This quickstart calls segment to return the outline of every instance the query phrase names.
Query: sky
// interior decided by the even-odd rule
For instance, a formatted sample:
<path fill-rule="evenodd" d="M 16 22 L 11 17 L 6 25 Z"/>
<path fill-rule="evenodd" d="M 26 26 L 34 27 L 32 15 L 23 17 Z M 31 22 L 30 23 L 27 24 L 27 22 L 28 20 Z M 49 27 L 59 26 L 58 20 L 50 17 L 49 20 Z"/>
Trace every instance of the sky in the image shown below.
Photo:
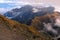
<path fill-rule="evenodd" d="M 57 11 L 60 11 L 60 0 L 0 0 L 0 12 L 4 12 L 3 11 L 5 12 L 14 8 L 19 8 L 23 5 L 28 4 L 36 5 L 34 4 L 39 5 L 42 4 L 40 3 L 47 4 L 51 5 L 55 7 Z M 45 5 L 44 4 L 44 6 L 45 6 Z"/>

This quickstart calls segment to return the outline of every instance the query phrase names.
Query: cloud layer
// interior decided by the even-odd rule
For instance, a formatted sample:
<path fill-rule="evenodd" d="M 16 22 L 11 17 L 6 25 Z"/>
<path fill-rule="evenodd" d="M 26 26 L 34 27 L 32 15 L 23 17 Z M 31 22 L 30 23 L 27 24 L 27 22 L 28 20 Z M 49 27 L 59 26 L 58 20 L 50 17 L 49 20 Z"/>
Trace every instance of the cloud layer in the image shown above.
<path fill-rule="evenodd" d="M 7 8 L 1 7 L 6 10 L 8 8 L 8 9 L 10 8 L 9 6 L 13 6 L 11 7 L 11 10 L 12 8 L 16 8 L 17 7 L 17 8 L 20 8 L 22 5 L 25 5 L 25 4 L 40 5 L 41 3 L 48 4 L 54 6 L 56 8 L 56 11 L 60 11 L 60 8 L 59 7 L 60 7 L 60 0 L 0 0 L 0 4 L 2 4 L 2 3 L 6 3 L 3 5 L 8 4 L 9 6 L 7 6 Z M 2 6 L 2 5 L 1 5 Z M 9 7 L 9 8 L 8 7 Z M 1 9 L 1 8 L 0 9 Z"/>

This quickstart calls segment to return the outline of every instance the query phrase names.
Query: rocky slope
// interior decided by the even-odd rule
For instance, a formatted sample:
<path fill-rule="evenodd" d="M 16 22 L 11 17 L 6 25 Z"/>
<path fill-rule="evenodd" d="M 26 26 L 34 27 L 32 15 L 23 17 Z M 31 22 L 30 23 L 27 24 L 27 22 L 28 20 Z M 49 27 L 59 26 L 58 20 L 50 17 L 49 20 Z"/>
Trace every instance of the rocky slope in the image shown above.
<path fill-rule="evenodd" d="M 52 40 L 50 36 L 47 34 L 47 35 L 42 32 L 40 32 L 33 26 L 32 25 L 28 26 L 24 24 L 22 24 L 18 22 L 14 21 L 4 17 L 5 16 L 0 15 L 0 40 Z"/>
<path fill-rule="evenodd" d="M 53 12 L 52 14 L 48 14 L 48 12 L 46 15 L 42 16 L 36 17 L 32 20 L 32 24 L 31 25 L 35 27 L 37 27 L 35 28 L 39 31 L 41 31 L 50 35 L 54 40 L 58 40 L 59 39 L 60 40 L 60 35 L 59 37 L 60 33 L 60 13 L 58 12 Z"/>

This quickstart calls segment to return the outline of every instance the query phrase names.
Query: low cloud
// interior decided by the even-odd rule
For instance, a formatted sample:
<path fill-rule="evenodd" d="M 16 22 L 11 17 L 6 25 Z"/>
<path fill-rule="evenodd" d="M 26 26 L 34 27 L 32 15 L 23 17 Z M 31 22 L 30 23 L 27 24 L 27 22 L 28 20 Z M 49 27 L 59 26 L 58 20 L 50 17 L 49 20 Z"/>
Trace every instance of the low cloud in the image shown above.
<path fill-rule="evenodd" d="M 60 12 L 59 6 L 60 7 L 59 5 L 60 3 L 59 4 L 57 0 L 56 1 L 54 0 L 50 1 L 52 0 L 0 0 L 0 3 L 7 3 L 9 5 L 13 5 L 15 6 L 10 9 L 17 8 L 19 8 L 24 5 L 30 4 L 31 5 L 43 5 L 43 3 L 45 7 L 46 6 L 50 5 L 50 4 L 56 8 L 55 11 L 59 11 Z M 4 8 L 1 8 L 0 7 L 0 12 L 1 10 L 1 9 L 4 10 L 2 9 L 8 10 Z M 55 4 L 56 2 L 56 6 Z M 53 3 L 53 1 L 54 1 L 54 2 Z M 49 5 L 46 5 L 47 4 Z"/>
<path fill-rule="evenodd" d="M 9 10 L 11 9 L 0 8 L 0 14 L 3 14 Z"/>

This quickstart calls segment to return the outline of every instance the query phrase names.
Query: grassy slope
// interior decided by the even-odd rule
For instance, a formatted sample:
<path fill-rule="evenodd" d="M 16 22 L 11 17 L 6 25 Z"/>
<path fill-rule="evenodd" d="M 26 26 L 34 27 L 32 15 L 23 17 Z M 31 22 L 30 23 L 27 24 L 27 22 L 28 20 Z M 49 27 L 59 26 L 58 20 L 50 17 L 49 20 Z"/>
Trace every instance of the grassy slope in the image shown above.
<path fill-rule="evenodd" d="M 28 25 L 22 24 L 20 23 L 6 18 L 4 16 L 0 15 L 0 40 L 50 40 L 52 39 L 48 36 L 47 38 L 46 35 L 44 36 L 45 35 L 37 31 L 35 27 L 31 26 L 26 26 Z"/>

